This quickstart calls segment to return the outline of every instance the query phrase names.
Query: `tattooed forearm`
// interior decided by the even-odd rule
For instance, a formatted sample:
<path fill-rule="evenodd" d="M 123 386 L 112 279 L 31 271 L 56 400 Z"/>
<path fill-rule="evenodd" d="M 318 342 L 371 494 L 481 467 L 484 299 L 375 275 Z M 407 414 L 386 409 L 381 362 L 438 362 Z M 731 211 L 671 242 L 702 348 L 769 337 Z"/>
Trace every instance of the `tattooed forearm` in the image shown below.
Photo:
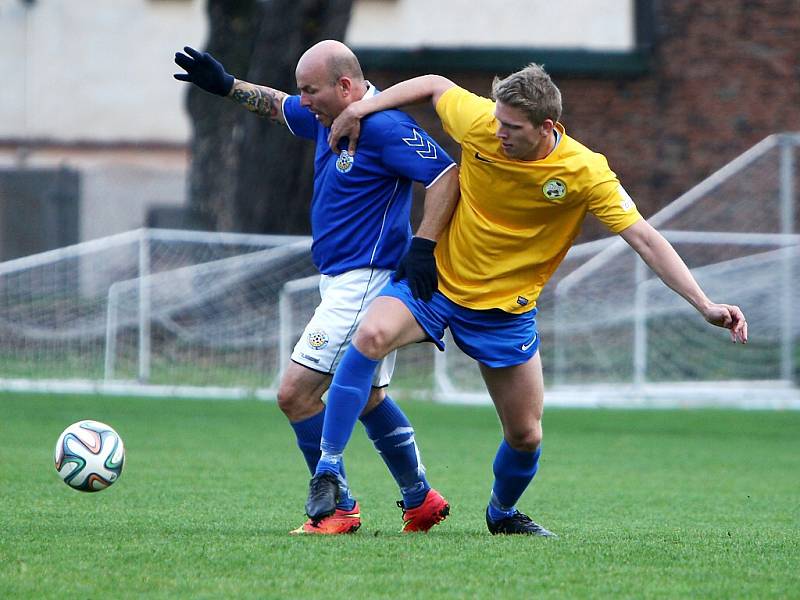
<path fill-rule="evenodd" d="M 272 120 L 282 122 L 281 105 L 282 100 L 285 94 L 267 87 L 253 85 L 242 82 L 237 82 L 230 97 L 236 102 L 254 113 Z"/>

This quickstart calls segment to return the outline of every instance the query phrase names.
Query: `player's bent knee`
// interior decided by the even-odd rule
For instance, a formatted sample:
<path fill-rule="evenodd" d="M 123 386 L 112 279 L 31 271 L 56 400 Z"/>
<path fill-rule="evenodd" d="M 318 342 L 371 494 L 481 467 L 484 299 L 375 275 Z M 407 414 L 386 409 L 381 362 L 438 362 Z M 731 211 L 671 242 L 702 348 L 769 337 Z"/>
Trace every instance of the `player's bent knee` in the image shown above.
<path fill-rule="evenodd" d="M 277 392 L 277 403 L 280 410 L 291 420 L 296 420 L 304 416 L 310 409 L 311 399 L 306 396 L 298 386 L 286 382 L 282 382 Z"/>
<path fill-rule="evenodd" d="M 541 428 L 526 430 L 506 434 L 506 440 L 513 449 L 523 452 L 535 452 L 541 444 L 542 440 L 542 435 Z"/>
<path fill-rule="evenodd" d="M 297 403 L 297 395 L 291 385 L 281 384 L 277 392 L 277 405 L 281 411 L 288 415 L 292 412 Z"/>
<path fill-rule="evenodd" d="M 354 338 L 354 343 L 360 352 L 369 358 L 374 360 L 378 360 L 384 358 L 392 350 L 390 337 L 385 330 L 379 324 L 364 322 L 359 327 Z"/>

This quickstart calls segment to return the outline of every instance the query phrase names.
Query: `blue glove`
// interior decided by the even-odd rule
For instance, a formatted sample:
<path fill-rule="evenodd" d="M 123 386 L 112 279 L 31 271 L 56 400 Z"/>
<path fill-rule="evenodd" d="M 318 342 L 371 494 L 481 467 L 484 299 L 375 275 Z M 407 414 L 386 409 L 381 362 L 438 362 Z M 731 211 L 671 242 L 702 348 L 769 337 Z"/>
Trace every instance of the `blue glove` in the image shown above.
<path fill-rule="evenodd" d="M 392 278 L 394 282 L 406 278 L 413 297 L 429 302 L 437 288 L 438 281 L 436 264 L 434 253 L 436 242 L 425 238 L 413 237 L 408 251 L 401 261 Z"/>
<path fill-rule="evenodd" d="M 186 54 L 179 52 L 175 54 L 174 62 L 187 72 L 174 74 L 175 79 L 193 83 L 205 91 L 222 96 L 227 96 L 234 84 L 234 77 L 226 72 L 222 64 L 207 52 L 202 53 L 188 46 L 183 48 Z"/>

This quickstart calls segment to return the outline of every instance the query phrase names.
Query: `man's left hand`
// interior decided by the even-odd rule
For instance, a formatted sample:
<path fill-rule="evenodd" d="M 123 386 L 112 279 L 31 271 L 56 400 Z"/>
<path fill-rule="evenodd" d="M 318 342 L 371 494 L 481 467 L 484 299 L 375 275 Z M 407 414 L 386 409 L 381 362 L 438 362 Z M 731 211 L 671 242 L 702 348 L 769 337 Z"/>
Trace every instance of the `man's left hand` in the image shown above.
<path fill-rule="evenodd" d="M 438 280 L 434 250 L 436 245 L 435 241 L 419 237 L 413 237 L 407 253 L 402 259 L 392 278 L 394 282 L 406 278 L 413 297 L 429 302 L 437 288 Z"/>
<path fill-rule="evenodd" d="M 334 120 L 331 126 L 331 130 L 328 136 L 328 143 L 333 153 L 339 155 L 338 147 L 339 141 L 343 138 L 348 138 L 348 152 L 352 157 L 355 153 L 361 126 L 360 119 L 357 115 L 353 103 L 346 107 Z"/>
<path fill-rule="evenodd" d="M 184 50 L 186 54 L 179 52 L 175 54 L 175 63 L 187 72 L 174 74 L 175 79 L 192 83 L 204 90 L 223 97 L 227 96 L 232 88 L 235 80 L 233 76 L 227 73 L 223 65 L 207 52 L 202 53 L 190 47 L 186 46 Z"/>
<path fill-rule="evenodd" d="M 735 343 L 746 343 L 748 338 L 748 329 L 746 320 L 744 315 L 739 306 L 723 304 L 711 304 L 702 310 L 703 315 L 707 322 L 730 330 L 731 339 Z"/>

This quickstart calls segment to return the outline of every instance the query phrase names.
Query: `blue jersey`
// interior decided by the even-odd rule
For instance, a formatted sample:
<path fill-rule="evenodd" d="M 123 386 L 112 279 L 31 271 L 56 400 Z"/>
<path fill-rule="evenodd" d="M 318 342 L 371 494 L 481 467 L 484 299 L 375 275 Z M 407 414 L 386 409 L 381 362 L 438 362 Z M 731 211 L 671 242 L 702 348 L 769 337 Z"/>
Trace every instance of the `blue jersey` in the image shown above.
<path fill-rule="evenodd" d="M 455 165 L 453 160 L 411 117 L 400 111 L 392 110 L 376 113 L 363 119 L 357 151 L 353 158 L 346 152 L 346 139 L 342 143 L 345 148 L 338 156 L 330 151 L 327 141 L 330 130 L 318 122 L 313 113 L 301 106 L 299 96 L 289 96 L 284 100 L 283 113 L 287 126 L 294 135 L 316 140 L 314 190 L 311 208 L 312 256 L 314 264 L 322 274 L 333 275 L 360 268 L 395 269 L 407 249 L 411 235 L 409 223 L 413 180 L 429 187 L 446 171 Z"/>

